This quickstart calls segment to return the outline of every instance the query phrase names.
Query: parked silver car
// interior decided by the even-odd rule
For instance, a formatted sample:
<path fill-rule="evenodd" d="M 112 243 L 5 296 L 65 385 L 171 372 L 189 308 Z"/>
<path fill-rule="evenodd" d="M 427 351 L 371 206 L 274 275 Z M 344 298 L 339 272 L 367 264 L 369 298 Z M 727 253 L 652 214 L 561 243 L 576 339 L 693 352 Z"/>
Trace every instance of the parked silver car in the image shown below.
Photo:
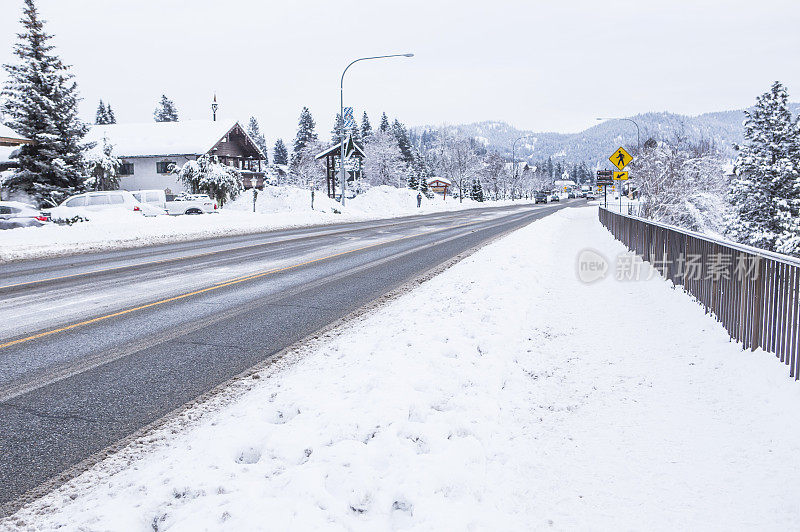
<path fill-rule="evenodd" d="M 146 204 L 163 209 L 170 215 L 195 214 L 212 213 L 217 211 L 218 207 L 216 202 L 211 199 L 208 195 L 202 194 L 183 194 L 175 195 L 167 194 L 161 190 L 141 190 L 132 192 L 133 196 L 139 201 Z"/>
<path fill-rule="evenodd" d="M 44 225 L 49 222 L 49 218 L 36 208 L 30 205 L 21 202 L 11 201 L 0 201 L 0 229 L 9 229 L 23 227 L 36 227 Z"/>

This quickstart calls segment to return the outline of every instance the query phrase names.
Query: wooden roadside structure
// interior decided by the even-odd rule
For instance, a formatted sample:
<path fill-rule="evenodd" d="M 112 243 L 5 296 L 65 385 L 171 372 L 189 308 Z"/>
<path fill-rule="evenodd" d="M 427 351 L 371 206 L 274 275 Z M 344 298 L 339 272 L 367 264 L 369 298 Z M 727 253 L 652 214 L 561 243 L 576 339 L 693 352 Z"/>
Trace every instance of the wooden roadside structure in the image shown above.
<path fill-rule="evenodd" d="M 327 192 L 329 197 L 335 199 L 336 197 L 336 186 L 340 170 L 339 165 L 339 160 L 341 152 L 341 143 L 338 142 L 316 155 L 317 160 L 324 158 L 326 162 L 326 170 Z M 345 168 L 348 182 L 353 181 L 360 178 L 363 174 L 362 165 L 365 154 L 361 146 L 353 140 L 352 136 L 348 136 L 345 145 Z"/>
<path fill-rule="evenodd" d="M 448 188 L 452 186 L 452 182 L 448 179 L 443 177 L 432 177 L 427 179 L 428 186 L 429 190 L 435 193 L 440 194 L 446 199 L 447 193 Z"/>

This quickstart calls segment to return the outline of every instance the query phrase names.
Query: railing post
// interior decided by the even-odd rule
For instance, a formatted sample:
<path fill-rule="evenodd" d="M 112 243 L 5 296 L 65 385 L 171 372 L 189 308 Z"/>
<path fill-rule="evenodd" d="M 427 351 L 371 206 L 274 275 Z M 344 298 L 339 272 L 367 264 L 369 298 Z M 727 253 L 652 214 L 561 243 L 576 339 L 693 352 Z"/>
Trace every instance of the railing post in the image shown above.
<path fill-rule="evenodd" d="M 760 257 L 756 257 L 757 267 L 757 275 L 754 282 L 753 305 L 753 317 L 751 333 L 751 340 L 750 344 L 751 351 L 755 351 L 760 344 L 762 335 L 763 324 L 762 323 L 762 306 L 763 285 L 761 271 Z"/>

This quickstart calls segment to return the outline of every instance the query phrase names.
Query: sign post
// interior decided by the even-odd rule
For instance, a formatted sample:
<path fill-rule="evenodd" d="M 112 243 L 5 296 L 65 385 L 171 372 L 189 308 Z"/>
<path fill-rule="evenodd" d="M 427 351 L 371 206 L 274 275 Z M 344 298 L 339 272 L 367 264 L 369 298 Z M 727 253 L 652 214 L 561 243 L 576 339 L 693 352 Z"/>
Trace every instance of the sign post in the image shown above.
<path fill-rule="evenodd" d="M 619 171 L 613 172 L 612 180 L 617 180 L 624 181 L 628 180 L 628 172 L 622 170 L 634 159 L 623 147 L 619 147 L 608 159 L 617 167 Z M 619 198 L 619 208 L 621 214 L 622 212 L 622 196 L 623 188 L 620 183 Z"/>
<path fill-rule="evenodd" d="M 596 174 L 596 183 L 598 186 L 602 186 L 604 194 L 604 207 L 608 208 L 607 207 L 607 186 L 613 184 L 613 172 L 609 170 L 598 170 Z"/>

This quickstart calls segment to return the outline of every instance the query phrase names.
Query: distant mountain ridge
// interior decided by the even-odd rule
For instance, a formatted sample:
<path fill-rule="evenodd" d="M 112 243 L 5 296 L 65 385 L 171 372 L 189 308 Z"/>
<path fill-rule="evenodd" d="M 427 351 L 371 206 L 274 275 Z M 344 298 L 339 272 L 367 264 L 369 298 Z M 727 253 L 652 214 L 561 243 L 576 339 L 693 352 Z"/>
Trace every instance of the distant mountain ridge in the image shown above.
<path fill-rule="evenodd" d="M 637 140 L 636 127 L 630 122 L 623 120 L 607 120 L 578 133 L 568 134 L 520 130 L 504 122 L 492 121 L 446 126 L 450 131 L 460 136 L 476 138 L 489 149 L 510 157 L 513 141 L 523 135 L 533 135 L 530 139 L 518 141 L 516 154 L 519 159 L 526 159 L 532 162 L 550 157 L 563 162 L 574 163 L 585 162 L 591 167 L 606 166 L 607 158 L 619 145 L 635 149 Z M 743 142 L 744 110 L 732 110 L 707 113 L 691 116 L 666 112 L 641 114 L 631 117 L 640 127 L 642 145 L 649 138 L 662 139 L 671 137 L 680 130 L 694 142 L 703 139 L 712 140 L 726 157 L 735 157 L 734 145 Z M 800 103 L 790 103 L 791 114 L 796 117 L 800 111 Z M 439 128 L 431 126 L 412 128 L 418 133 Z"/>

